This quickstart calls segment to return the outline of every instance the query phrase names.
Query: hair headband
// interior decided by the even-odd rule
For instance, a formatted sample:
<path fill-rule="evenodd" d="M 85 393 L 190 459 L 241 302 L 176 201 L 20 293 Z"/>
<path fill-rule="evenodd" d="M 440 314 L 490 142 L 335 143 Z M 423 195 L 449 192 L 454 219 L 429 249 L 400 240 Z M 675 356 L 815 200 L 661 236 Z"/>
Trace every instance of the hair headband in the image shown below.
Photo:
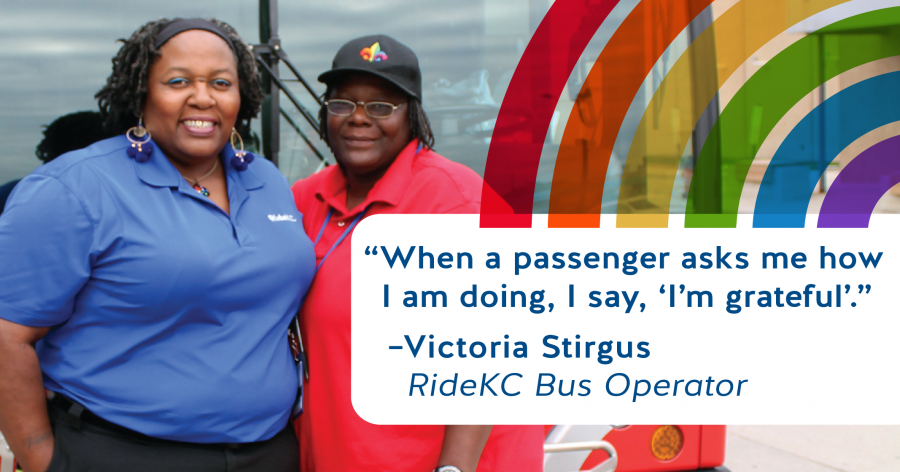
<path fill-rule="evenodd" d="M 237 57 L 238 53 L 237 50 L 225 31 L 213 22 L 200 18 L 196 18 L 186 19 L 178 18 L 169 22 L 156 36 L 154 47 L 158 49 L 174 36 L 185 31 L 192 30 L 204 30 L 215 34 L 222 38 L 229 46 Z"/>

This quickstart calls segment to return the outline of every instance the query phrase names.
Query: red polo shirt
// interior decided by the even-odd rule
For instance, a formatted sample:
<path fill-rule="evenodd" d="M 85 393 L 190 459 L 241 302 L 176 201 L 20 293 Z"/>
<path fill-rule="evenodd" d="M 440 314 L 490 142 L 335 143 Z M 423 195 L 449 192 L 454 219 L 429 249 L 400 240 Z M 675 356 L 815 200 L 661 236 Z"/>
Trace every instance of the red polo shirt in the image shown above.
<path fill-rule="evenodd" d="M 310 378 L 305 386 L 304 412 L 298 422 L 302 468 L 304 472 L 344 471 L 429 472 L 436 466 L 443 441 L 444 426 L 373 425 L 360 418 L 352 407 L 350 399 L 351 320 L 350 307 L 350 235 L 331 254 L 314 279 L 301 312 L 301 327 L 308 356 Z M 351 210 L 346 208 L 346 179 L 338 166 L 332 166 L 295 184 L 292 190 L 307 233 L 315 240 L 330 209 L 335 211 L 315 249 L 318 262 L 358 214 L 369 206 L 366 216 L 382 213 L 433 214 L 479 213 L 482 180 L 474 171 L 425 149 L 416 153 L 418 142 L 414 140 L 401 153 L 382 178 L 370 192 L 366 201 Z M 478 472 L 540 472 L 542 468 L 543 427 L 538 426 L 495 426 L 479 461 Z"/>

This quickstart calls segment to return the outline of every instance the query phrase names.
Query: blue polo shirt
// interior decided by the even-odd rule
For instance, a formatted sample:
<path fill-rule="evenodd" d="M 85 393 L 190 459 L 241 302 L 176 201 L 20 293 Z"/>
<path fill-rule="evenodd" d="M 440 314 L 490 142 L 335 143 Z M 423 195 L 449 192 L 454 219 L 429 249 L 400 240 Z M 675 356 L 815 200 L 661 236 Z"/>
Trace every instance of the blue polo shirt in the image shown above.
<path fill-rule="evenodd" d="M 106 420 L 154 437 L 198 443 L 249 442 L 269 439 L 286 426 L 299 383 L 287 343 L 287 329 L 314 275 L 315 256 L 285 177 L 267 160 L 257 157 L 245 172 L 238 172 L 229 164 L 234 151 L 227 145 L 223 153 L 231 215 L 191 188 L 157 147 L 149 162 L 139 163 L 126 155 L 127 140 L 122 135 L 62 156 L 34 171 L 15 187 L 0 221 L 0 318 L 33 327 L 55 327 L 36 345 L 46 388 L 65 394 Z"/>

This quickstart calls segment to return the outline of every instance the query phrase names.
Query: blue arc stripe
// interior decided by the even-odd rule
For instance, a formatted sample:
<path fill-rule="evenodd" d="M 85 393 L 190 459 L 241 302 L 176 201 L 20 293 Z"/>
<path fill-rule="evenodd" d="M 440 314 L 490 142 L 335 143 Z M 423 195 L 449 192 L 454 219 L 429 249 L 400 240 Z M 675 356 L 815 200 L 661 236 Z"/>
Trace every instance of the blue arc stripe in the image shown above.
<path fill-rule="evenodd" d="M 900 120 L 900 72 L 893 72 L 871 78 L 849 87 L 826 100 L 807 115 L 791 132 L 775 153 L 767 169 L 759 190 L 754 211 L 754 228 L 804 228 L 808 205 L 817 183 L 822 174 L 817 157 L 821 152 L 824 156 L 824 168 L 846 147 L 867 133 L 877 128 Z M 818 139 L 821 120 L 825 120 L 825 129 L 830 130 L 823 139 Z"/>

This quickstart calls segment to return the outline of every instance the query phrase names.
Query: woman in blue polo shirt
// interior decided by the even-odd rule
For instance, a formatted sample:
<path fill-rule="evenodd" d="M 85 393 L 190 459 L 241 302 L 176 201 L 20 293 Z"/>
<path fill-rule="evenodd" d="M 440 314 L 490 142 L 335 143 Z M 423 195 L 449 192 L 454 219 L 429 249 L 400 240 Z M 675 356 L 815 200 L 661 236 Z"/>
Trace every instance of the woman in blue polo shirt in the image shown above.
<path fill-rule="evenodd" d="M 299 460 L 294 429 L 286 428 L 299 383 L 285 335 L 313 276 L 315 258 L 285 177 L 269 162 L 244 152 L 234 125 L 257 114 L 261 98 L 253 57 L 231 27 L 215 20 L 177 19 L 150 22 L 134 33 L 113 60 L 113 73 L 97 95 L 107 128 L 123 134 L 65 155 L 33 172 L 16 186 L 0 224 L 0 427 L 25 471 L 295 471 Z M 53 394 L 45 403 L 44 387 Z"/>

